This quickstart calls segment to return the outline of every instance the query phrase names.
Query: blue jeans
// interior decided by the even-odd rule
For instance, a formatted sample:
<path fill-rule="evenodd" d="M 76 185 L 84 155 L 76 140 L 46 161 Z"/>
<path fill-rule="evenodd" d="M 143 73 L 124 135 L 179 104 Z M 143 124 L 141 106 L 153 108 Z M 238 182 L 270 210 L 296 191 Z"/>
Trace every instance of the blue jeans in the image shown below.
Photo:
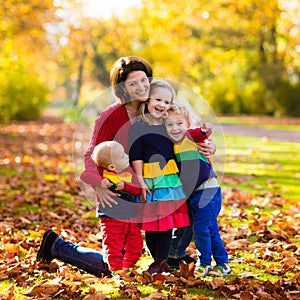
<path fill-rule="evenodd" d="M 215 188 L 208 188 L 194 192 L 189 201 L 191 212 L 193 216 L 194 239 L 197 249 L 200 253 L 200 264 L 203 266 L 211 265 L 212 257 L 213 257 L 217 265 L 224 265 L 224 263 L 228 263 L 228 255 L 221 238 L 217 218 L 220 212 L 222 204 L 222 194 L 220 186 Z M 206 204 L 203 208 L 202 203 Z"/>
<path fill-rule="evenodd" d="M 82 247 L 72 243 L 73 242 L 63 240 L 62 238 L 58 237 L 54 242 L 51 249 L 51 253 L 53 257 L 77 267 L 89 273 L 97 276 L 104 275 L 109 275 L 110 273 L 108 267 L 108 265 L 104 262 L 102 253 L 93 249 Z"/>

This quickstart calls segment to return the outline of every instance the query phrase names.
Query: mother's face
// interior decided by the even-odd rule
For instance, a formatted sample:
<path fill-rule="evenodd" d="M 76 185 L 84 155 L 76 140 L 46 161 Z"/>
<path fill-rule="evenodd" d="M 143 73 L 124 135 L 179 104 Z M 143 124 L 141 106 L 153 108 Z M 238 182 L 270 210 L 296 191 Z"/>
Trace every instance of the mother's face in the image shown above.
<path fill-rule="evenodd" d="M 125 90 L 129 96 L 130 100 L 128 101 L 134 101 L 145 102 L 148 98 L 149 97 L 150 85 L 149 79 L 144 71 L 132 71 L 132 72 L 128 74 L 127 78 L 125 81 Z"/>

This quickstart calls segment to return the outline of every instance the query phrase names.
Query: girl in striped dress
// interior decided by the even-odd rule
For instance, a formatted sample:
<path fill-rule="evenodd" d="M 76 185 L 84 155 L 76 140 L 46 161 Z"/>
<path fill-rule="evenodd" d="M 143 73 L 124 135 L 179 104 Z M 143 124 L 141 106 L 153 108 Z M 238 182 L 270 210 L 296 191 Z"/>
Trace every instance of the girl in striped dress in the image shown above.
<path fill-rule="evenodd" d="M 154 261 L 148 269 L 149 274 L 173 271 L 166 262 L 169 252 L 172 236 L 172 229 L 187 226 L 189 225 L 188 209 L 186 203 L 186 199 L 179 176 L 179 171 L 176 164 L 172 140 L 168 137 L 163 120 L 167 116 L 167 112 L 173 102 L 175 95 L 173 88 L 165 81 L 161 80 L 155 80 L 150 86 L 150 92 L 149 99 L 141 107 L 141 119 L 131 126 L 129 139 L 130 141 L 130 150 L 129 154 L 131 163 L 134 170 L 137 175 L 142 188 L 142 192 L 140 196 L 142 221 L 142 230 L 145 230 L 145 238 L 147 247 Z"/>

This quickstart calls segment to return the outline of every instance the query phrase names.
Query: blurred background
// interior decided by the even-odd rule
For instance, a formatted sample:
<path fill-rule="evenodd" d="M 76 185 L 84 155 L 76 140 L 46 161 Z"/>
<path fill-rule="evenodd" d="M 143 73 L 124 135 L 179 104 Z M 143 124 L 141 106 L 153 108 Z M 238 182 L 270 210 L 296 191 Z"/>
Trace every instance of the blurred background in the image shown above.
<path fill-rule="evenodd" d="M 2 0 L 0 6 L 0 38 L 1 42 L 0 61 L 0 122 L 8 122 L 12 120 L 33 120 L 38 118 L 45 109 L 60 110 L 70 118 L 79 116 L 85 106 L 109 86 L 109 72 L 115 60 L 122 56 L 135 55 L 145 58 L 153 67 L 155 77 L 160 77 L 184 83 L 195 91 L 208 102 L 217 114 L 232 114 L 265 115 L 278 117 L 287 116 L 300 117 L 300 0 L 211 0 L 207 1 L 191 0 L 153 0 L 149 1 L 139 0 L 123 1 L 103 0 Z M 104 101 L 103 108 L 109 104 Z"/>

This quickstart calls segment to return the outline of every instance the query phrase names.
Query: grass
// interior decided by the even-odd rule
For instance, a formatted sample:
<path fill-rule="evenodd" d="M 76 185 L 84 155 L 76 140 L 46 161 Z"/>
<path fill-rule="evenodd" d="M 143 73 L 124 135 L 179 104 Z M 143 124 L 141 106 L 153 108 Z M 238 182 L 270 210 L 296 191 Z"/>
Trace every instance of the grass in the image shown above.
<path fill-rule="evenodd" d="M 281 194 L 285 198 L 289 199 L 294 202 L 300 201 L 299 187 L 298 187 L 300 175 L 300 143 L 295 143 L 281 142 L 250 137 L 233 136 L 225 135 L 226 149 L 226 159 L 225 172 L 226 176 L 231 176 L 240 177 L 241 181 L 238 185 L 239 189 L 252 194 L 268 190 Z M 234 187 L 234 184 L 227 183 L 223 183 L 224 186 L 230 187 Z"/>

